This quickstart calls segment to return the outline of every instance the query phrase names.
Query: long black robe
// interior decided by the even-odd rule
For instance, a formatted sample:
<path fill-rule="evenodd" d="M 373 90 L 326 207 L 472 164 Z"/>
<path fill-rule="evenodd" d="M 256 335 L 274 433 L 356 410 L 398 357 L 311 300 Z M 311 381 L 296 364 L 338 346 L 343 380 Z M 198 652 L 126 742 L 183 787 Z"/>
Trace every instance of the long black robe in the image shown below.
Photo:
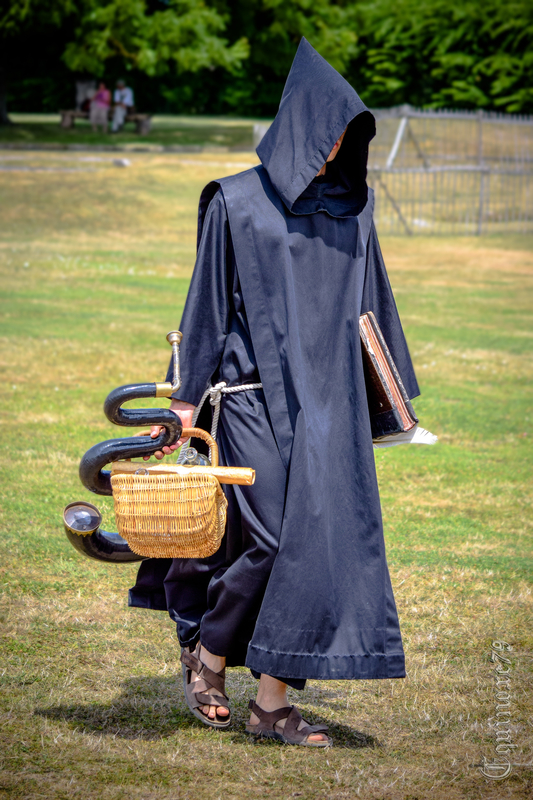
<path fill-rule="evenodd" d="M 219 442 L 225 463 L 254 467 L 258 473 L 254 487 L 228 487 L 228 528 L 222 549 L 210 559 L 144 562 L 129 602 L 146 607 L 167 607 L 177 623 L 181 644 L 193 642 L 199 635 L 209 651 L 226 656 L 229 665 L 246 663 L 253 671 L 288 679 L 334 679 L 403 677 L 405 673 L 401 635 L 387 567 L 358 328 L 359 314 L 374 311 L 411 399 L 419 391 L 372 222 L 373 196 L 365 184 L 368 143 L 374 133 L 374 120 L 350 85 L 303 39 L 293 64 L 276 119 L 257 150 L 263 165 L 213 183 L 204 190 L 200 201 L 198 257 L 182 321 L 182 385 L 178 397 L 196 405 L 209 382 L 224 380 L 232 386 L 262 380 L 263 390 L 228 396 L 223 400 Z M 323 179 L 314 179 L 345 127 L 344 143 Z"/>

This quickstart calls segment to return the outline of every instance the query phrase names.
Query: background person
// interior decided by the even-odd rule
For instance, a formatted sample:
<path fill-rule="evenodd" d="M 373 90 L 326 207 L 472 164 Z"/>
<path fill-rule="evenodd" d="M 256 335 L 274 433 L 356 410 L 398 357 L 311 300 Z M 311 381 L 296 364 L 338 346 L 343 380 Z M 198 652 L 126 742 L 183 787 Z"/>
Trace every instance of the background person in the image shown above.
<path fill-rule="evenodd" d="M 102 133 L 107 132 L 109 111 L 111 103 L 111 94 L 104 82 L 100 82 L 97 90 L 93 96 L 90 105 L 90 120 L 93 132 L 97 132 L 99 124 L 102 128 Z"/>
<path fill-rule="evenodd" d="M 123 127 L 126 116 L 134 106 L 134 97 L 132 89 L 126 86 L 125 81 L 121 79 L 116 82 L 116 88 L 114 94 L 114 103 L 112 127 L 112 132 L 116 133 Z"/>

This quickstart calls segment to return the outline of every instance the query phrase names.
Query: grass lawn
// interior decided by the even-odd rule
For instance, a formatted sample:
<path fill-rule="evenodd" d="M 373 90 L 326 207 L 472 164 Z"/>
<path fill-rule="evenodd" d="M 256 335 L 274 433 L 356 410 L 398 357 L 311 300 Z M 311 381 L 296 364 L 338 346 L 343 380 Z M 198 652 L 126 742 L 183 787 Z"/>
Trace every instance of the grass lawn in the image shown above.
<path fill-rule="evenodd" d="M 243 731 L 255 682 L 244 668 L 229 671 L 228 689 L 237 712 L 234 727 L 224 733 L 207 729 L 188 714 L 182 695 L 174 626 L 164 614 L 127 608 L 127 589 L 134 582 L 135 566 L 104 565 L 83 558 L 68 544 L 61 525 L 62 506 L 75 499 L 96 500 L 78 484 L 77 468 L 81 455 L 93 444 L 117 434 L 101 412 L 105 395 L 120 383 L 163 379 L 170 354 L 164 335 L 178 325 L 194 259 L 196 204 L 201 188 L 212 179 L 255 163 L 254 154 L 131 154 L 131 167 L 119 169 L 110 154 L 0 154 L 1 368 L 1 399 L 0 676 L 0 797 L 100 800 L 240 800 L 265 796 L 274 798 L 394 800 L 523 799 L 533 795 L 531 544 L 531 380 L 533 240 L 529 238 L 384 238 L 382 244 L 423 392 L 415 406 L 423 425 L 441 436 L 437 447 L 397 447 L 376 453 L 391 574 L 404 637 L 408 677 L 399 681 L 312 682 L 298 699 L 309 720 L 328 722 L 336 747 L 327 751 L 249 742 Z M 499 781 L 482 777 L 478 764 L 496 759 L 496 705 L 509 703 L 510 775 Z M 498 683 L 493 651 L 510 659 L 505 683 Z M 109 499 L 96 497 L 107 529 L 115 529 Z"/>
<path fill-rule="evenodd" d="M 135 133 L 134 123 L 128 123 L 120 133 L 116 134 L 93 133 L 88 120 L 77 120 L 73 128 L 66 130 L 60 127 L 60 114 L 32 114 L 14 113 L 10 115 L 13 125 L 0 127 L 0 144 L 5 143 L 29 146 L 34 144 L 45 145 L 109 145 L 153 147 L 199 146 L 217 148 L 251 149 L 253 144 L 253 125 L 256 120 L 239 118 L 166 115 L 157 115 L 152 118 L 152 128 L 149 134 L 141 135 Z"/>

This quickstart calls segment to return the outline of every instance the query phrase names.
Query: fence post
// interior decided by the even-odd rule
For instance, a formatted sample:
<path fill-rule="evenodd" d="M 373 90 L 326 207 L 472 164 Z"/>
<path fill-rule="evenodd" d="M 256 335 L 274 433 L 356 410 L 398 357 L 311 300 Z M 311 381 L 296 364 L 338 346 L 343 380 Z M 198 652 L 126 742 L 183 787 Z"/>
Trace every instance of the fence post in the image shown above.
<path fill-rule="evenodd" d="M 394 141 L 386 163 L 386 169 L 391 169 L 398 152 L 408 121 L 408 117 L 403 116 L 400 121 Z"/>
<path fill-rule="evenodd" d="M 255 123 L 253 127 L 253 148 L 256 149 L 270 127 L 270 123 Z"/>
<path fill-rule="evenodd" d="M 485 177 L 488 181 L 489 171 L 482 168 L 480 172 L 480 180 L 479 203 L 478 221 L 477 230 L 477 234 L 478 236 L 482 234 L 485 199 L 486 188 L 485 183 Z"/>
<path fill-rule="evenodd" d="M 478 119 L 478 162 L 480 166 L 482 166 L 483 160 L 483 110 L 479 109 L 477 113 Z"/>

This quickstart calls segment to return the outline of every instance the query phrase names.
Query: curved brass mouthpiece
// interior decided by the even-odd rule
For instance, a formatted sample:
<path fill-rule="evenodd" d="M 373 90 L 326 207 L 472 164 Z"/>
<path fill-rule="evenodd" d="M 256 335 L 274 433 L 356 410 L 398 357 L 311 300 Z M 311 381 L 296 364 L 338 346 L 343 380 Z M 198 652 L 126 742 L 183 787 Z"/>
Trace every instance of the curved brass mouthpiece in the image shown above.
<path fill-rule="evenodd" d="M 167 340 L 172 347 L 173 359 L 173 375 L 172 392 L 178 391 L 181 385 L 180 368 L 180 357 L 179 346 L 183 338 L 183 334 L 179 331 L 172 331 L 167 334 Z"/>

